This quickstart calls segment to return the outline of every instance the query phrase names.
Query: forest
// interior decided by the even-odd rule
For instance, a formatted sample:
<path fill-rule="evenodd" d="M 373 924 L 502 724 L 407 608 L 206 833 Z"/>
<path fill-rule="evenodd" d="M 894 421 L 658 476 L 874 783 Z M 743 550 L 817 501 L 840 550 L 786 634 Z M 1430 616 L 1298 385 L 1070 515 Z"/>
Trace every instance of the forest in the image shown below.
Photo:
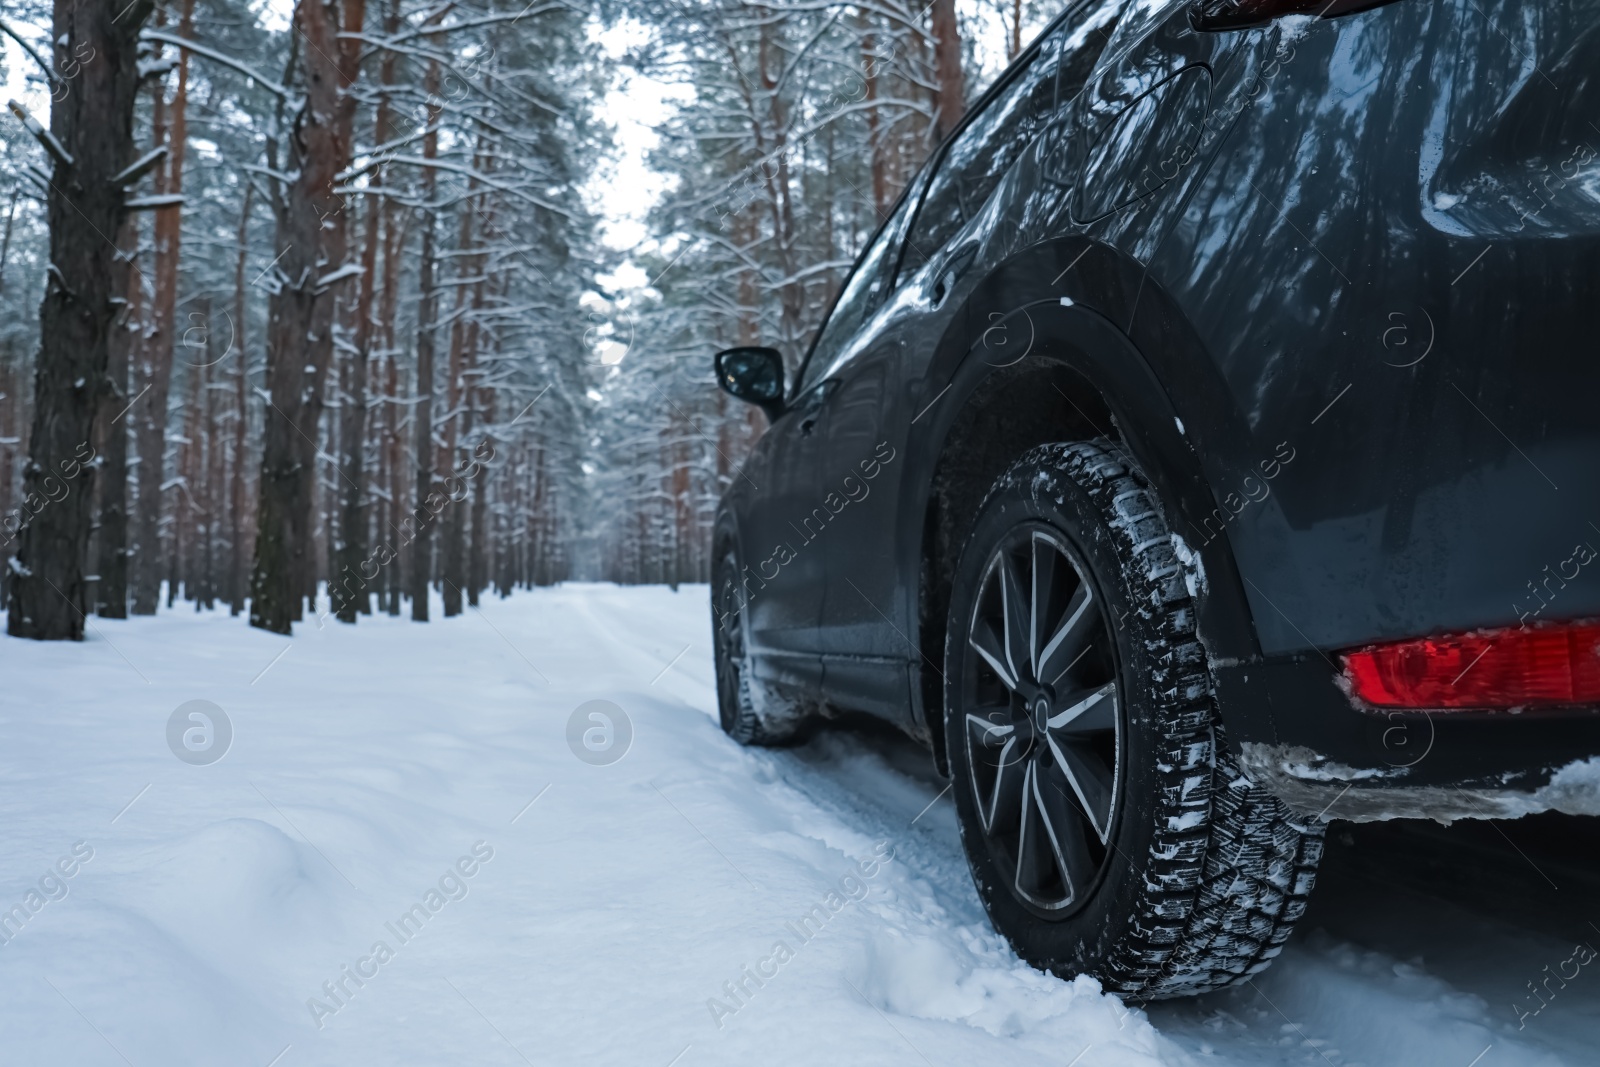
<path fill-rule="evenodd" d="M 711 352 L 756 340 L 780 348 L 793 371 L 854 258 L 915 171 L 981 89 L 1060 6 L 1011 0 L 658 0 L 255 0 L 13 0 L 0 18 L 8 109 L 0 126 L 0 518 L 1 600 L 12 636 L 80 640 L 93 619 L 220 606 L 278 634 L 315 614 L 319 587 L 331 614 L 348 624 L 373 611 L 427 621 L 431 588 L 450 616 L 492 594 L 576 578 L 633 583 L 705 582 L 715 501 L 763 427 L 763 416 L 712 387 Z M 622 128 L 647 128 L 638 166 L 625 167 Z"/>

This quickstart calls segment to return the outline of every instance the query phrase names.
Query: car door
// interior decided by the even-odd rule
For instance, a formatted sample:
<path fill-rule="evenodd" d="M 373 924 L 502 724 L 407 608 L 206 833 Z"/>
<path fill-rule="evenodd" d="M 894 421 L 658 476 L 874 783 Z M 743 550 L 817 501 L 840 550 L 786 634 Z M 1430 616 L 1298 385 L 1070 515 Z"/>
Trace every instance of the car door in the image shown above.
<path fill-rule="evenodd" d="M 757 648 L 756 676 L 807 696 L 815 694 L 822 680 L 819 626 L 826 586 L 826 539 L 840 536 L 830 529 L 838 513 L 830 507 L 835 501 L 825 483 L 828 467 L 828 427 L 836 412 L 830 401 L 842 385 L 836 370 L 847 359 L 864 322 L 878 306 L 884 293 L 885 271 L 892 269 L 903 212 L 896 212 L 874 235 L 850 273 L 802 365 L 789 404 L 757 446 L 756 461 L 746 468 L 765 483 L 750 488 L 751 505 L 742 519 L 742 537 L 751 592 L 748 609 L 752 638 Z"/>
<path fill-rule="evenodd" d="M 894 536 L 897 523 L 886 473 L 905 458 L 893 443 L 902 437 L 892 423 L 900 416 L 899 407 L 886 401 L 900 379 L 904 331 L 891 327 L 863 338 L 858 351 L 836 371 L 837 392 L 829 401 L 829 423 L 823 472 L 824 506 L 835 514 L 824 550 L 827 561 L 821 639 L 825 669 L 825 686 L 831 701 L 858 710 L 873 711 L 896 720 L 905 714 L 907 643 L 890 621 L 903 612 L 903 593 L 895 579 Z"/>
<path fill-rule="evenodd" d="M 830 701 L 850 708 L 900 716 L 905 702 L 904 643 L 888 643 L 881 632 L 884 615 L 898 610 L 893 581 L 893 515 L 877 488 L 885 471 L 900 458 L 890 440 L 899 436 L 885 420 L 895 418 L 898 410 L 884 401 L 899 379 L 903 342 L 902 316 L 893 299 L 892 286 L 906 230 L 926 182 L 920 175 L 911 182 L 882 229 L 882 255 L 873 263 L 871 276 L 862 275 L 857 284 L 872 289 L 861 324 L 847 341 L 826 353 L 831 358 L 818 374 L 828 393 L 819 504 L 829 518 L 828 536 L 818 542 L 827 570 L 823 590 L 823 623 L 819 632 L 825 667 L 825 685 Z M 857 579 L 874 569 L 879 572 L 865 589 Z"/>
<path fill-rule="evenodd" d="M 797 540 L 793 523 L 816 496 L 821 442 L 815 431 L 822 393 L 816 388 L 796 396 L 758 441 L 749 460 L 735 477 L 743 505 L 740 509 L 741 580 L 757 679 L 783 690 L 790 699 L 813 700 L 819 695 L 822 678 L 818 639 L 823 563 L 818 553 L 800 554 L 787 547 Z"/>

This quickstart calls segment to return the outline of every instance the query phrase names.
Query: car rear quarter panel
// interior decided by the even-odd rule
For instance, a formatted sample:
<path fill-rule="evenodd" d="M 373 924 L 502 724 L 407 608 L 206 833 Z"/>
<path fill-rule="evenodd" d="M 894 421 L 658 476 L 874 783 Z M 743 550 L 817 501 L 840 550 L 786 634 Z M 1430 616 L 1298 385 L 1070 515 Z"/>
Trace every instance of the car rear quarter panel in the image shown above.
<path fill-rule="evenodd" d="M 1150 265 L 1149 279 L 1192 327 L 1210 367 L 1165 380 L 1221 380 L 1227 402 L 1215 406 L 1180 385 L 1172 391 L 1221 506 L 1207 529 L 1228 532 L 1265 653 L 1346 647 L 1387 638 L 1600 614 L 1600 566 L 1576 567 L 1581 544 L 1600 546 L 1600 361 L 1593 356 L 1600 317 L 1600 89 L 1600 4 L 1401 3 L 1310 26 L 1292 44 L 1292 56 L 1244 109 Z M 1269 482 L 1260 464 L 1275 457 L 1281 466 Z"/>

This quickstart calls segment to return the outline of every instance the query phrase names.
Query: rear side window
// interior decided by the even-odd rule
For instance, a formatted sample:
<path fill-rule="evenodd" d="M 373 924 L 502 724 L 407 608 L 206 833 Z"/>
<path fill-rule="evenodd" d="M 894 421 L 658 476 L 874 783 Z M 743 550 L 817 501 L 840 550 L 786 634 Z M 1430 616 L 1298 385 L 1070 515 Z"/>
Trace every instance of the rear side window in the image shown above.
<path fill-rule="evenodd" d="M 1054 64 L 1036 54 L 1032 63 L 979 114 L 973 117 L 944 150 L 908 239 L 903 269 L 907 275 L 920 268 L 961 228 L 976 215 L 1012 163 L 1031 139 L 1029 128 L 1050 111 L 1054 96 Z"/>
<path fill-rule="evenodd" d="M 1026 68 L 1015 75 L 1010 84 L 959 132 L 942 155 L 908 239 L 902 271 L 909 275 L 935 256 L 950 238 L 978 214 L 1008 170 L 1056 112 L 1058 102 L 1070 100 L 1080 92 L 1117 23 L 1126 0 L 1090 0 L 1058 26 Z"/>

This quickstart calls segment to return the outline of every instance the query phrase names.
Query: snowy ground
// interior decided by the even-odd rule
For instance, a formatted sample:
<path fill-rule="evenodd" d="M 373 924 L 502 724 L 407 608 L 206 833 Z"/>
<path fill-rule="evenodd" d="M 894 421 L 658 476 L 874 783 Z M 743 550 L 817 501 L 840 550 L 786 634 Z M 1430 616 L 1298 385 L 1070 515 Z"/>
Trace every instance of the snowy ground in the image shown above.
<path fill-rule="evenodd" d="M 0 937 L 0 1061 L 31 1064 L 629 1064 L 1075 1064 L 1079 1067 L 1219 1063 L 1491 1067 L 1593 1063 L 1600 1030 L 1600 967 L 1574 962 L 1577 942 L 1600 945 L 1600 861 L 1591 835 L 1580 848 L 1519 846 L 1479 828 L 1469 855 L 1456 840 L 1365 829 L 1356 849 L 1338 845 L 1304 933 L 1255 985 L 1190 1002 L 1130 1010 L 1085 979 L 1071 984 L 1030 971 L 989 928 L 965 873 L 949 799 L 914 746 L 873 732 L 834 731 L 793 752 L 742 751 L 715 723 L 705 591 L 566 585 L 423 626 L 385 618 L 301 628 L 292 641 L 254 631 L 223 613 L 95 623 L 84 646 L 0 640 Z M 189 700 L 213 701 L 232 722 L 231 747 L 218 763 L 190 766 L 168 748 L 168 717 Z M 567 738 L 573 709 L 597 698 L 622 707 L 634 733 L 622 759 L 601 767 L 579 760 Z"/>

